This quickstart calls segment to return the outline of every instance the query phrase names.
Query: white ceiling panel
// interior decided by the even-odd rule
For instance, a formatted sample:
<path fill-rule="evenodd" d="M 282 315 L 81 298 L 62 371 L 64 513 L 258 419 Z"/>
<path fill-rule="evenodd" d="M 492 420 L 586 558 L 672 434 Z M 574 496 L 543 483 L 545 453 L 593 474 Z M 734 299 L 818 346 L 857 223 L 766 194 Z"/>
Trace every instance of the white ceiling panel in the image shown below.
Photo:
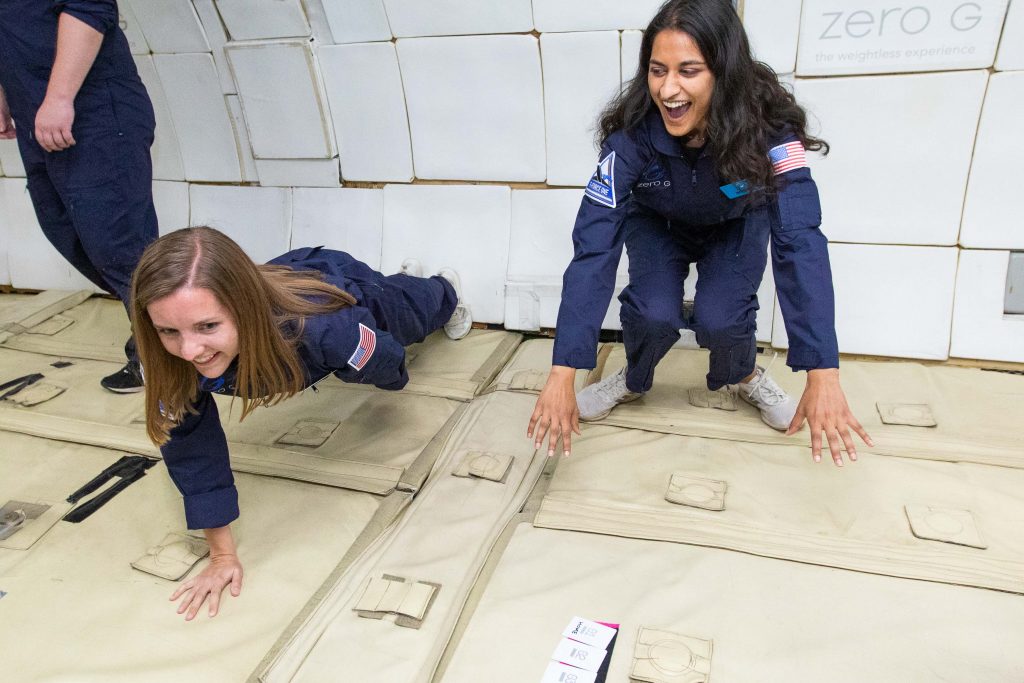
<path fill-rule="evenodd" d="M 292 37 L 306 37 L 310 35 L 310 28 L 300 0 L 215 0 L 216 6 L 232 41 Z"/>
<path fill-rule="evenodd" d="M 295 188 L 293 195 L 293 204 L 291 248 L 322 246 L 347 252 L 376 269 L 380 270 L 383 227 L 383 189 L 337 189 Z"/>
<path fill-rule="evenodd" d="M 938 74 L 796 80 L 796 97 L 811 113 L 812 128 L 833 146 L 829 156 L 808 155 L 821 194 L 826 235 L 836 241 L 866 243 L 951 245 L 956 244 L 974 141 L 988 75 L 984 70 Z"/>
<path fill-rule="evenodd" d="M 189 192 L 189 184 L 184 182 L 157 181 L 153 182 L 153 199 L 158 218 L 160 236 L 190 225 Z"/>
<path fill-rule="evenodd" d="M 1024 315 L 1005 315 L 1004 302 L 1009 252 L 1001 251 L 961 250 L 958 270 L 950 355 L 954 357 L 1018 362 L 1024 362 Z"/>
<path fill-rule="evenodd" d="M 1003 29 L 1001 41 L 995 66 L 998 70 L 1024 70 L 1024 0 L 1011 0 Z"/>
<path fill-rule="evenodd" d="M 236 147 L 236 153 L 239 159 L 242 182 L 258 182 L 260 179 L 256 163 L 252 153 L 251 145 L 240 100 L 237 95 L 225 95 L 225 101 L 233 131 Z"/>
<path fill-rule="evenodd" d="M 25 177 L 25 171 L 16 140 L 12 139 L 10 140 L 0 140 L 0 174 L 9 177 Z"/>
<path fill-rule="evenodd" d="M 152 52 L 164 54 L 210 52 L 210 47 L 192 3 L 181 0 L 131 0 L 131 8 Z"/>
<path fill-rule="evenodd" d="M 190 185 L 190 225 L 206 225 L 220 230 L 237 242 L 256 263 L 263 263 L 288 251 L 290 242 L 291 204 L 291 191 L 283 188 Z"/>
<path fill-rule="evenodd" d="M 546 176 L 543 99 L 540 57 L 537 39 L 527 35 L 400 39 L 397 44 L 409 116 L 415 173 L 418 178 L 465 180 L 542 181 Z"/>
<path fill-rule="evenodd" d="M 749 39 L 755 59 L 766 63 L 778 73 L 792 73 L 795 67 L 799 34 L 801 9 L 801 0 L 744 0 L 743 9 L 743 23 Z"/>
<path fill-rule="evenodd" d="M 213 0 L 192 0 L 209 42 L 219 78 L 221 83 L 221 89 L 224 94 L 236 94 L 237 90 L 230 67 L 225 50 L 228 38 Z"/>
<path fill-rule="evenodd" d="M 421 261 L 425 275 L 436 274 L 441 267 L 453 267 L 460 275 L 465 302 L 470 306 L 475 321 L 500 324 L 504 317 L 504 290 L 509 251 L 510 219 L 510 188 L 494 186 L 388 185 L 384 189 L 384 222 L 381 267 L 383 273 L 396 273 L 405 258 L 416 258 Z"/>
<path fill-rule="evenodd" d="M 264 159 L 255 161 L 261 186 L 335 188 L 340 186 L 340 175 L 338 158 L 328 159 Z"/>
<path fill-rule="evenodd" d="M 836 329 L 841 353 L 942 360 L 948 357 L 958 250 L 953 247 L 886 246 L 832 243 L 829 248 L 836 302 Z M 788 348 L 788 340 L 781 313 L 777 308 L 774 326 L 772 344 L 780 348 Z"/>
<path fill-rule="evenodd" d="M 150 54 L 150 48 L 132 9 L 132 3 L 128 0 L 122 0 L 118 3 L 119 19 L 119 24 L 125 35 L 128 41 L 130 49 L 133 54 Z"/>
<path fill-rule="evenodd" d="M 355 43 L 377 41 L 390 41 L 392 37 L 387 14 L 382 0 L 321 0 L 335 43 Z"/>
<path fill-rule="evenodd" d="M 643 31 L 635 30 L 628 30 L 621 32 L 621 69 L 622 81 L 624 84 L 631 80 L 636 74 L 639 64 L 639 53 L 643 37 Z"/>
<path fill-rule="evenodd" d="M 598 116 L 610 99 L 618 93 L 621 85 L 619 34 L 616 30 L 600 32 L 560 33 L 545 34 L 540 39 L 543 73 L 547 155 L 547 183 L 553 185 L 584 186 L 592 175 L 597 159 L 594 137 Z"/>
<path fill-rule="evenodd" d="M 156 55 L 152 58 L 164 92 L 178 141 L 186 179 L 192 181 L 211 181 L 238 182 L 242 180 L 236 142 L 224 97 L 212 56 L 208 54 Z"/>
<path fill-rule="evenodd" d="M 996 73 L 990 78 L 972 161 L 959 242 L 963 246 L 981 248 L 1024 249 L 1024 218 L 1019 203 L 1021 160 L 1024 154 L 1024 71 Z"/>
<path fill-rule="evenodd" d="M 846 0 L 804 0 L 796 71 L 798 76 L 913 72 L 987 68 L 993 64 L 1008 0 L 930 0 L 923 2 L 902 4 L 886 0 L 861 0 L 854 4 Z"/>
<path fill-rule="evenodd" d="M 146 88 L 153 106 L 156 124 L 151 154 L 153 166 L 153 178 L 161 180 L 184 180 L 184 168 L 176 132 L 170 112 L 169 105 L 151 55 L 136 55 L 134 59 L 141 79 Z"/>
<path fill-rule="evenodd" d="M 326 100 L 310 44 L 306 41 L 287 40 L 228 44 L 227 51 L 244 112 L 255 159 L 328 159 L 336 155 L 333 136 L 326 107 Z"/>
<path fill-rule="evenodd" d="M 413 169 L 409 125 L 397 55 L 394 45 L 389 42 L 330 46 L 320 48 L 318 55 L 335 133 L 339 145 L 342 176 L 347 180 L 407 182 L 413 178 Z"/>
<path fill-rule="evenodd" d="M 0 233 L 5 235 L 10 252 L 6 256 L 9 277 L 2 278 L 16 288 L 33 289 L 56 289 L 101 291 L 71 266 L 46 239 L 38 223 L 24 179 L 0 179 Z"/>
<path fill-rule="evenodd" d="M 433 0 L 427 3 L 420 0 L 383 0 L 391 28 L 395 36 L 402 37 L 508 33 L 524 33 L 533 30 L 533 20 L 530 0 Z"/>
<path fill-rule="evenodd" d="M 592 31 L 602 30 L 645 29 L 661 5 L 663 0 L 633 0 L 629 2 L 618 0 L 533 0 L 534 22 L 537 31 L 545 32 Z"/>

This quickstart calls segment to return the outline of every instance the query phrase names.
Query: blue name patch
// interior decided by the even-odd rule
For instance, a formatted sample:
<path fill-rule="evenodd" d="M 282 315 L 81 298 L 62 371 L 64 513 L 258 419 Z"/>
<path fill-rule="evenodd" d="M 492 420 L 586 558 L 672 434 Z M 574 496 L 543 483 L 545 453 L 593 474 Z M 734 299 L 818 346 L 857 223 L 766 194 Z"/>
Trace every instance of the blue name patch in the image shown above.
<path fill-rule="evenodd" d="M 615 152 L 613 151 L 598 163 L 597 169 L 586 187 L 585 194 L 597 203 L 612 208 L 617 207 L 614 183 L 614 172 Z"/>
<path fill-rule="evenodd" d="M 749 183 L 746 181 L 740 181 L 730 184 L 721 186 L 720 191 L 730 199 L 735 199 L 749 194 Z"/>

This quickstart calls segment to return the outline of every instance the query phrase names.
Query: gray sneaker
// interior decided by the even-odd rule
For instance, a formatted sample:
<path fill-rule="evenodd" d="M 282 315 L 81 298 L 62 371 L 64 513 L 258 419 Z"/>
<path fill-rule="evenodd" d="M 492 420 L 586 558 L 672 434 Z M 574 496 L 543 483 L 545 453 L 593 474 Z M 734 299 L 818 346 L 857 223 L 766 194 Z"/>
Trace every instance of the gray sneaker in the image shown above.
<path fill-rule="evenodd" d="M 588 386 L 581 391 L 576 396 L 581 421 L 596 421 L 607 417 L 616 405 L 634 400 L 641 397 L 643 393 L 631 392 L 626 386 L 624 367 L 616 373 Z"/>
<path fill-rule="evenodd" d="M 751 382 L 737 384 L 737 392 L 743 400 L 759 409 L 763 421 L 772 428 L 781 431 L 787 430 L 796 412 L 798 402 L 784 392 L 775 381 L 771 379 L 764 368 L 756 365 L 754 378 Z"/>
<path fill-rule="evenodd" d="M 444 325 L 444 332 L 451 340 L 459 340 L 468 335 L 472 328 L 473 320 L 468 306 L 463 303 L 461 292 L 461 282 L 457 272 L 447 266 L 439 270 L 438 275 L 449 281 L 456 292 L 458 303 L 450 318 Z"/>

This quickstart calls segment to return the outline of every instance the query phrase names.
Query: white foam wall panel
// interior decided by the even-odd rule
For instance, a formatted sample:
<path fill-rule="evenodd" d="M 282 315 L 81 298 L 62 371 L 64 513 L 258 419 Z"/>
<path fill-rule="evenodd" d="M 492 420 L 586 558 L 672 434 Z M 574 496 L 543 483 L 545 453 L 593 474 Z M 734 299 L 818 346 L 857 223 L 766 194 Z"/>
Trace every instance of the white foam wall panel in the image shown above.
<path fill-rule="evenodd" d="M 643 31 L 635 30 L 628 30 L 621 32 L 621 70 L 622 82 L 625 84 L 631 80 L 636 74 L 639 64 L 639 52 L 643 37 Z"/>
<path fill-rule="evenodd" d="M 621 84 L 619 32 L 615 31 L 562 33 L 544 34 L 540 40 L 543 75 L 547 154 L 547 182 L 551 185 L 584 186 L 593 174 L 597 159 L 594 137 L 598 115 L 611 98 L 618 93 Z"/>
<path fill-rule="evenodd" d="M 821 194 L 826 234 L 834 241 L 865 243 L 951 245 L 956 243 L 977 124 L 988 76 L 984 70 L 935 74 L 796 80 L 796 97 L 811 112 L 812 128 L 833 146 L 830 156 L 808 155 Z"/>
<path fill-rule="evenodd" d="M 546 175 L 543 98 L 539 48 L 535 37 L 527 35 L 400 39 L 397 45 L 409 116 L 415 173 L 418 178 L 463 180 L 542 181 Z"/>
<path fill-rule="evenodd" d="M 340 186 L 340 171 L 337 157 L 330 159 L 264 159 L 254 161 L 258 172 L 260 185 L 264 186 L 295 187 L 313 187 L 328 188 Z"/>
<path fill-rule="evenodd" d="M 377 41 L 390 41 L 392 37 L 387 14 L 382 0 L 322 0 L 324 10 L 335 43 L 353 43 Z"/>
<path fill-rule="evenodd" d="M 334 44 L 334 41 L 325 9 L 322 0 L 301 0 L 306 19 L 309 24 L 312 38 L 319 44 Z"/>
<path fill-rule="evenodd" d="M 573 257 L 572 228 L 584 194 L 580 189 L 553 190 L 513 190 L 511 197 L 511 236 L 505 298 L 505 327 L 509 329 L 526 330 L 555 327 L 561 297 L 563 273 Z M 617 272 L 615 291 L 602 324 L 603 329 L 620 329 L 618 295 L 628 281 L 627 262 L 624 251 Z"/>
<path fill-rule="evenodd" d="M 166 181 L 153 181 L 153 198 L 158 220 L 160 236 L 190 225 L 189 192 L 189 183 Z"/>
<path fill-rule="evenodd" d="M 433 0 L 427 3 L 420 0 L 383 0 L 392 31 L 398 37 L 509 33 L 523 33 L 533 30 L 533 21 L 530 0 Z"/>
<path fill-rule="evenodd" d="M 255 262 L 263 263 L 290 250 L 291 191 L 284 188 L 190 185 L 190 224 L 195 225 L 207 225 L 222 231 L 238 243 Z"/>
<path fill-rule="evenodd" d="M 755 59 L 766 63 L 778 73 L 791 73 L 795 69 L 801 10 L 801 0 L 743 0 L 743 23 L 748 36 Z"/>
<path fill-rule="evenodd" d="M 333 189 L 295 188 L 293 192 L 293 202 L 291 248 L 322 246 L 347 252 L 376 269 L 380 270 L 383 227 L 383 189 Z"/>
<path fill-rule="evenodd" d="M 258 159 L 327 159 L 336 155 L 323 89 L 309 41 L 287 40 L 228 44 L 227 51 L 244 112 L 254 157 Z"/>
<path fill-rule="evenodd" d="M 488 186 L 450 186 L 388 185 L 384 187 L 384 221 L 381 268 L 384 273 L 397 273 L 404 258 L 414 257 L 421 261 L 426 276 L 446 266 L 454 268 L 461 276 L 463 300 L 471 307 L 474 320 L 489 323 L 502 323 L 504 315 L 504 287 L 509 251 L 510 219 L 510 191 L 508 187 Z"/>
<path fill-rule="evenodd" d="M 0 179 L 0 233 L 6 234 L 11 250 L 7 259 L 9 280 L 13 287 L 28 289 L 56 289 L 101 291 L 71 266 L 46 239 L 38 222 L 26 186 L 24 179 Z"/>
<path fill-rule="evenodd" d="M 131 52 L 138 55 L 145 55 L 150 53 L 150 48 L 147 42 L 132 8 L 132 3 L 127 0 L 122 0 L 118 3 L 119 19 L 119 24 L 125 35 L 128 41 Z"/>
<path fill-rule="evenodd" d="M 4 202 L 0 207 L 0 284 L 5 285 L 10 285 L 10 273 L 8 264 L 10 256 L 10 249 L 11 243 L 9 233 L 11 229 L 9 225 L 10 217 L 13 213 L 8 205 L 9 201 L 4 194 L 5 191 L 4 186 L 15 181 L 0 179 L 0 198 L 3 198 Z"/>
<path fill-rule="evenodd" d="M 995 65 L 997 70 L 1024 70 L 1024 0 L 1011 0 L 1003 29 L 1001 41 Z"/>
<path fill-rule="evenodd" d="M 1024 362 L 1024 315 L 1004 315 L 1004 303 L 1009 251 L 962 250 L 956 284 L 956 297 L 950 355 L 955 357 L 1016 362 Z"/>
<path fill-rule="evenodd" d="M 181 0 L 131 0 L 132 9 L 150 49 L 155 53 L 187 53 L 210 52 L 210 47 L 192 3 Z"/>
<path fill-rule="evenodd" d="M 936 71 L 985 68 L 992 66 L 1008 0 L 931 0 L 913 3 L 897 3 L 890 0 L 860 0 L 856 4 L 846 0 L 804 0 L 797 63 L 797 74 L 801 76 Z"/>
<path fill-rule="evenodd" d="M 234 133 L 212 56 L 207 54 L 154 55 L 153 60 L 162 85 L 178 140 L 186 179 L 192 181 L 209 181 L 240 182 L 242 178 Z"/>
<path fill-rule="evenodd" d="M 541 32 L 589 31 L 600 30 L 631 29 L 644 29 L 648 25 L 662 3 L 662 0 L 633 0 L 626 2 L 619 0 L 533 0 L 534 22 L 536 29 Z"/>
<path fill-rule="evenodd" d="M 208 41 L 221 85 L 221 89 L 224 94 L 237 94 L 237 88 L 234 82 L 230 67 L 225 50 L 228 38 L 213 0 L 192 0 Z"/>
<path fill-rule="evenodd" d="M 154 178 L 162 180 L 184 180 L 184 169 L 177 135 L 170 112 L 169 105 L 151 55 L 136 55 L 134 59 L 141 79 L 146 88 L 153 106 L 156 124 L 153 144 L 151 150 Z"/>
<path fill-rule="evenodd" d="M 972 162 L 959 241 L 964 247 L 1024 249 L 1024 218 L 1017 200 L 1020 192 L 1020 161 L 1024 156 L 1024 71 L 996 73 L 990 79 Z"/>
<path fill-rule="evenodd" d="M 291 37 L 304 37 L 310 35 L 310 28 L 300 0 L 215 0 L 216 6 L 232 40 L 246 40 Z"/>
<path fill-rule="evenodd" d="M 407 182 L 413 178 L 413 168 L 410 136 L 401 75 L 395 46 L 389 42 L 323 46 L 318 54 L 334 130 L 338 141 L 342 176 L 347 180 Z"/>
<path fill-rule="evenodd" d="M 25 171 L 16 140 L 13 139 L 9 140 L 0 140 L 0 170 L 5 177 L 25 177 Z"/>
<path fill-rule="evenodd" d="M 836 327 L 840 352 L 845 353 L 942 360 L 948 357 L 958 250 L 952 247 L 891 246 L 843 244 L 830 244 L 829 248 L 836 302 Z M 771 344 L 787 349 L 789 344 L 781 313 L 777 307 Z"/>
<path fill-rule="evenodd" d="M 256 163 L 253 154 L 241 102 L 237 95 L 225 95 L 225 101 L 234 137 L 237 157 L 239 161 L 242 182 L 258 182 L 260 179 Z"/>

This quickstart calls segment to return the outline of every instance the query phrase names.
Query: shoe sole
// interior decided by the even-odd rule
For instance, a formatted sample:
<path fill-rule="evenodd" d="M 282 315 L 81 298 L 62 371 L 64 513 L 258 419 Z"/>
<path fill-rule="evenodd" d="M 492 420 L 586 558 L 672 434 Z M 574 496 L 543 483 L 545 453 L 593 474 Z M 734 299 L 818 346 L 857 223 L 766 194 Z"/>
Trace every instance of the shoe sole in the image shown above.
<path fill-rule="evenodd" d="M 583 422 L 594 422 L 602 420 L 609 416 L 614 408 L 625 403 L 631 402 L 640 398 L 644 395 L 641 393 L 620 401 L 614 406 L 596 416 L 586 417 L 580 416 L 579 420 Z"/>
<path fill-rule="evenodd" d="M 122 394 L 138 393 L 144 391 L 144 386 L 133 387 L 127 388 L 113 388 L 101 385 L 105 389 L 113 393 Z"/>

